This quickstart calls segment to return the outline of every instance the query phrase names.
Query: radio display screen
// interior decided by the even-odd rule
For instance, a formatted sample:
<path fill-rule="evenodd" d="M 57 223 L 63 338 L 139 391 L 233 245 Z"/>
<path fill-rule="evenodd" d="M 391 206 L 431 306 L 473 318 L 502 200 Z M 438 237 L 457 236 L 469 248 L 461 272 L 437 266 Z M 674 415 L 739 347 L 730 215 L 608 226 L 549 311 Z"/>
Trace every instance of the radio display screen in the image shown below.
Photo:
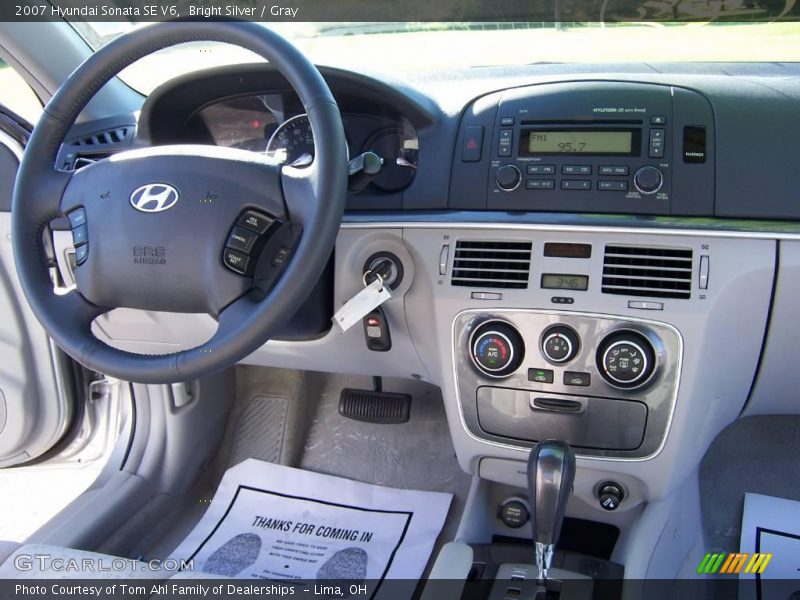
<path fill-rule="evenodd" d="M 546 273 L 541 275 L 541 288 L 546 289 L 571 290 L 576 291 L 586 291 L 588 288 L 589 277 L 585 275 L 567 274 L 558 274 Z"/>
<path fill-rule="evenodd" d="M 604 155 L 633 156 L 639 154 L 640 131 L 632 129 L 617 130 L 601 129 L 528 129 L 522 132 L 520 148 L 521 154 L 530 155 Z"/>

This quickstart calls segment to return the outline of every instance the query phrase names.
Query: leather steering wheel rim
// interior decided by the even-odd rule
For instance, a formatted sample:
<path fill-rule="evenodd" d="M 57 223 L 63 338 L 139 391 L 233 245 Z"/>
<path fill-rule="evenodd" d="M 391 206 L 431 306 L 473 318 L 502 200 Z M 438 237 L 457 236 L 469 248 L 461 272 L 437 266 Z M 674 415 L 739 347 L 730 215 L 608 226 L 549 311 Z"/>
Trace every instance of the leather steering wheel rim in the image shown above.
<path fill-rule="evenodd" d="M 98 50 L 71 75 L 47 105 L 27 145 L 17 177 L 12 204 L 12 240 L 18 276 L 31 308 L 49 335 L 66 352 L 86 367 L 121 379 L 145 383 L 167 383 L 191 380 L 233 365 L 263 345 L 280 325 L 288 321 L 307 297 L 330 258 L 344 210 L 347 182 L 346 142 L 338 107 L 320 72 L 293 45 L 265 27 L 256 23 L 199 21 L 154 24 L 119 37 Z M 245 294 L 219 313 L 219 329 L 209 341 L 199 347 L 165 355 L 141 355 L 114 348 L 98 340 L 90 330 L 94 318 L 118 306 L 96 306 L 76 289 L 64 295 L 55 295 L 43 242 L 51 221 L 65 215 L 61 200 L 70 188 L 73 174 L 57 170 L 55 163 L 60 146 L 81 111 L 100 88 L 131 63 L 158 50 L 185 42 L 212 41 L 238 45 L 267 59 L 284 76 L 299 97 L 310 120 L 315 141 L 315 161 L 302 177 L 285 168 L 277 171 L 285 205 L 290 192 L 295 195 L 293 215 L 301 222 L 302 234 L 283 273 L 263 300 Z M 213 154 L 203 160 L 214 160 Z"/>

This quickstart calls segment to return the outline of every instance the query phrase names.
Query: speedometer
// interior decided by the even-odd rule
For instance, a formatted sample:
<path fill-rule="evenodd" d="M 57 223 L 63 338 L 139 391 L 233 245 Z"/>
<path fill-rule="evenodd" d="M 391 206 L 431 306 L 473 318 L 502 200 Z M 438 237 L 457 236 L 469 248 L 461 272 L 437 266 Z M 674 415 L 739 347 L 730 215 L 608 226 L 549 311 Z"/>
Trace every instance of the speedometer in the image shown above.
<path fill-rule="evenodd" d="M 300 114 L 286 120 L 274 131 L 267 144 L 266 154 L 276 159 L 281 163 L 301 167 L 310 165 L 314 158 L 314 140 L 309 119 L 306 114 Z"/>

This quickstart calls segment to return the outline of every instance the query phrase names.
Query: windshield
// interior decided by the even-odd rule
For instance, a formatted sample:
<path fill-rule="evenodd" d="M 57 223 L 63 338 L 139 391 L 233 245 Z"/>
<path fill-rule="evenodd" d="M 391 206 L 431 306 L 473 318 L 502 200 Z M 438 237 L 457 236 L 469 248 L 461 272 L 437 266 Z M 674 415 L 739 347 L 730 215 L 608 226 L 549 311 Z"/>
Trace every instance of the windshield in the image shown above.
<path fill-rule="evenodd" d="M 335 23 L 293 23 L 264 24 L 289 39 L 315 63 L 355 70 L 384 71 L 388 73 L 429 70 L 543 63 L 720 62 L 800 62 L 800 22 L 616 23 L 438 23 L 339 22 Z M 172 47 L 145 58 L 123 72 L 121 76 L 129 85 L 144 93 L 175 76 L 199 69 L 261 59 L 245 50 L 217 43 L 196 43 Z M 90 23 L 76 22 L 72 25 L 94 49 L 130 29 L 148 25 L 123 22 Z"/>

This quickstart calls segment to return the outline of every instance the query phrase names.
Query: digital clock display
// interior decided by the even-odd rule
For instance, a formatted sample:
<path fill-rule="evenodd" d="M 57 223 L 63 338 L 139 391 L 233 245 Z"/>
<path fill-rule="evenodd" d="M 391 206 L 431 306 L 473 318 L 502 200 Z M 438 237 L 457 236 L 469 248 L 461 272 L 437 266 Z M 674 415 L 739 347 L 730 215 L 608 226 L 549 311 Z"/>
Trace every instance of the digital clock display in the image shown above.
<path fill-rule="evenodd" d="M 565 274 L 558 274 L 544 273 L 541 278 L 541 288 L 546 289 L 571 290 L 574 291 L 586 291 L 588 288 L 589 277 L 585 275 Z"/>
<path fill-rule="evenodd" d="M 528 155 L 558 155 L 562 154 L 585 155 L 637 155 L 639 150 L 635 148 L 639 132 L 631 129 L 621 130 L 595 129 L 588 130 L 570 129 L 554 130 L 536 129 L 524 131 L 521 150 Z"/>

